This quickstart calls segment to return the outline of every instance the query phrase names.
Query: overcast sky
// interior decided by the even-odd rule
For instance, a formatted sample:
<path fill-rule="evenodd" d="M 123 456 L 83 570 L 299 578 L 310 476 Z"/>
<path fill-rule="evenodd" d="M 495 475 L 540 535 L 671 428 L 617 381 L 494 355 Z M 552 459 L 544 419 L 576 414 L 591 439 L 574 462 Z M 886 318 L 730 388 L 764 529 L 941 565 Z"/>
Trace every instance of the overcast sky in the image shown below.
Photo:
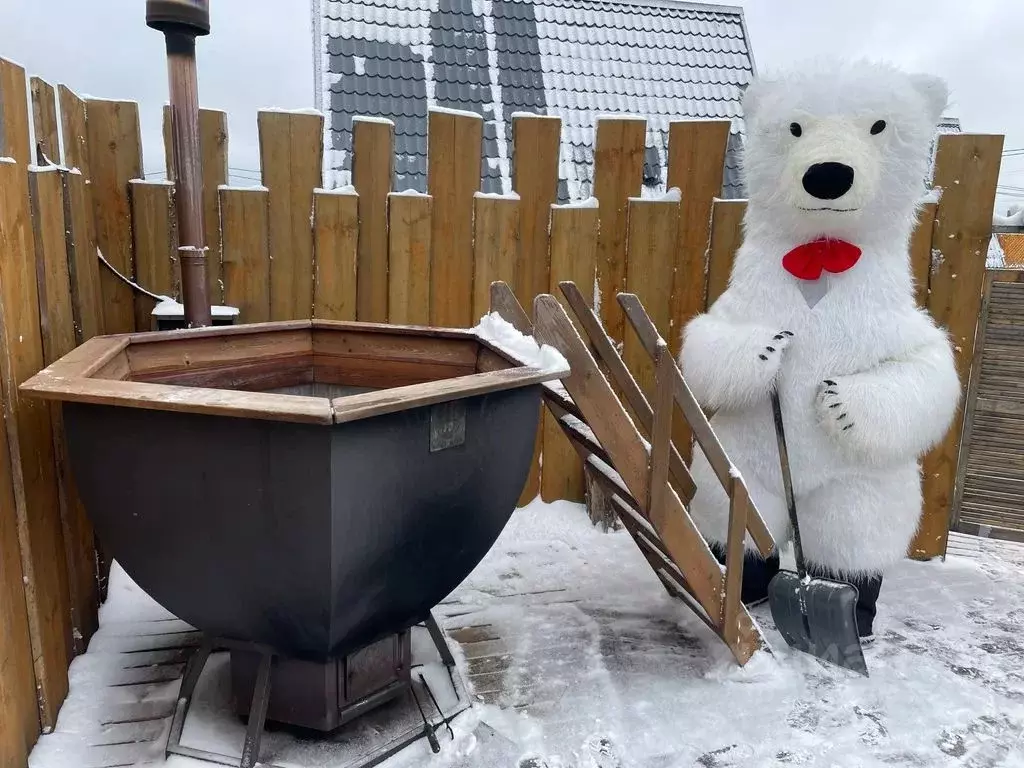
<path fill-rule="evenodd" d="M 774 69 L 817 55 L 884 57 L 904 66 L 945 76 L 953 91 L 950 112 L 961 119 L 965 131 L 1006 134 L 1005 149 L 1024 148 L 1024 3 L 1019 0 L 853 0 L 826 2 L 811 0 L 742 0 L 749 31 L 757 67 Z M 137 100 L 140 104 L 146 172 L 155 176 L 164 170 L 159 110 L 168 96 L 162 36 L 144 25 L 144 0 L 49 0 L 0 0 L 0 54 L 53 82 L 64 82 L 81 94 Z M 300 108 L 314 106 L 309 0 L 211 0 L 213 34 L 199 42 L 201 104 L 229 111 L 230 165 L 238 169 L 258 169 L 255 113 L 262 107 Z M 1004 187 L 1024 188 L 1024 155 L 1004 158 L 1000 210 L 1024 195 Z"/>

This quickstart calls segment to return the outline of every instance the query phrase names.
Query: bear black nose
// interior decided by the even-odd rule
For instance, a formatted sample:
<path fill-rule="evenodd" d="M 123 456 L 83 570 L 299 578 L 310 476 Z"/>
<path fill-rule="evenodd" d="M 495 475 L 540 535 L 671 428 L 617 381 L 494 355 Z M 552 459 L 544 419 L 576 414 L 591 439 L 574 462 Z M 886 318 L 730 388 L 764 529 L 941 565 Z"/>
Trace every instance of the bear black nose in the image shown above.
<path fill-rule="evenodd" d="M 847 165 L 836 162 L 825 162 L 812 165 L 808 168 L 803 177 L 802 184 L 807 193 L 818 199 L 827 200 L 834 200 L 840 198 L 851 189 L 854 179 L 854 169 Z"/>

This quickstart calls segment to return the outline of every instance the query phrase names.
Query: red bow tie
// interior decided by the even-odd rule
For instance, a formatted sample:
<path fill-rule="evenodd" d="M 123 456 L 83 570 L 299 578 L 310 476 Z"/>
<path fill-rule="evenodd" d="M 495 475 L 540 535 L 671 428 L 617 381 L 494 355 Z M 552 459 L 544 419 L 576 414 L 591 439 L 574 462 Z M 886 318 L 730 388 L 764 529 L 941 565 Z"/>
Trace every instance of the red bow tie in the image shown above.
<path fill-rule="evenodd" d="M 813 241 L 802 244 L 785 254 L 782 260 L 783 267 L 791 274 L 800 279 L 807 280 L 818 280 L 823 270 L 833 273 L 840 273 L 849 269 L 857 263 L 861 254 L 861 248 L 845 241 L 827 238 L 820 238 Z"/>

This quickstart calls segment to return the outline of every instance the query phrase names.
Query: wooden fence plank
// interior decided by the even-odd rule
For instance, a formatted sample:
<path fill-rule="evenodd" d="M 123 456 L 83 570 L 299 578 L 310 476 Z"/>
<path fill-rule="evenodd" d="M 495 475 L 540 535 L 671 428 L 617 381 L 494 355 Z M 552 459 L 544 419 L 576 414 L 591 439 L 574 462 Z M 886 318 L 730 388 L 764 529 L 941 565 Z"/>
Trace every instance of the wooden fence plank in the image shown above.
<path fill-rule="evenodd" d="M 31 151 L 30 140 L 28 97 L 25 71 L 21 66 L 0 57 L 0 158 L 9 156 L 25 167 L 33 161 L 34 155 Z"/>
<path fill-rule="evenodd" d="M 593 291 L 595 281 L 598 226 L 598 207 L 576 205 L 556 206 L 551 207 L 550 222 L 550 284 L 547 291 L 559 300 L 571 319 L 572 313 L 558 285 L 562 281 L 573 281 L 591 306 L 595 306 Z M 548 409 L 544 408 L 543 465 L 541 473 L 541 498 L 546 502 L 561 500 L 580 502 L 585 501 L 585 487 L 583 462 Z"/>
<path fill-rule="evenodd" d="M 711 217 L 714 198 L 721 195 L 725 157 L 730 127 L 729 120 L 688 120 L 671 123 L 669 135 L 667 186 L 681 191 L 681 214 L 677 235 L 671 331 L 664 336 L 673 354 L 678 355 L 681 345 L 682 329 L 691 318 L 705 309 L 708 274 L 708 253 L 711 230 Z"/>
<path fill-rule="evenodd" d="M 706 308 L 710 308 L 726 289 L 730 278 L 735 255 L 742 242 L 743 237 L 742 224 L 746 209 L 746 200 L 732 200 L 716 199 L 713 204 L 712 223 L 708 267 L 708 278 Z M 682 333 L 682 327 L 677 332 Z"/>
<path fill-rule="evenodd" d="M 71 284 L 73 313 L 75 321 L 76 343 L 80 344 L 93 337 L 104 333 L 101 280 L 99 271 L 100 267 L 96 254 L 96 246 L 91 187 L 81 172 L 71 172 L 64 175 L 68 261 Z"/>
<path fill-rule="evenodd" d="M 514 197 L 496 196 L 477 193 L 474 202 L 473 276 L 472 317 L 474 323 L 490 310 L 490 283 L 500 280 L 512 285 L 517 268 L 520 201 Z"/>
<path fill-rule="evenodd" d="M 430 323 L 432 199 L 429 195 L 391 194 L 388 201 L 389 220 L 388 228 L 389 234 L 389 322 L 397 324 L 411 324 L 426 325 Z"/>
<path fill-rule="evenodd" d="M 624 289 L 626 277 L 626 246 L 628 230 L 627 213 L 629 197 L 640 197 L 645 149 L 646 120 L 641 118 L 602 118 L 597 120 L 593 192 L 599 203 L 600 221 L 597 256 L 597 273 L 600 295 L 599 306 L 603 324 L 609 335 L 617 341 L 622 341 L 624 333 L 624 318 L 615 296 Z"/>
<path fill-rule="evenodd" d="M 471 300 L 472 308 L 472 319 L 474 323 L 490 311 L 490 287 L 492 282 L 501 281 L 513 286 L 522 256 L 519 246 L 519 224 L 520 202 L 515 196 L 486 195 L 478 192 L 474 200 L 473 279 Z M 537 433 L 529 472 L 519 500 L 519 505 L 524 506 L 534 499 L 540 491 L 543 412 L 538 417 Z"/>
<path fill-rule="evenodd" d="M 673 304 L 672 281 L 666 278 L 671 274 L 676 255 L 680 210 L 678 202 L 673 200 L 643 200 L 634 198 L 629 201 L 628 213 L 627 268 L 626 285 L 629 292 L 638 296 L 662 337 L 667 339 L 673 316 Z M 651 402 L 654 398 L 654 367 L 650 356 L 634 333 L 625 333 L 623 358 L 640 387 Z"/>
<path fill-rule="evenodd" d="M 474 323 L 471 300 L 473 281 L 473 196 L 480 188 L 483 120 L 479 115 L 436 109 L 430 109 L 428 130 L 428 191 L 433 197 L 431 279 L 431 325 L 451 327 L 471 327 Z"/>
<path fill-rule="evenodd" d="M 221 230 L 219 216 L 219 187 L 228 183 L 228 130 L 227 113 L 220 110 L 200 109 L 200 140 L 204 189 L 203 193 L 204 217 L 206 233 L 209 296 L 211 303 L 223 303 L 223 286 Z"/>
<path fill-rule="evenodd" d="M 220 202 L 223 248 L 224 302 L 240 309 L 240 323 L 256 323 L 269 321 L 271 316 L 270 295 L 270 266 L 268 220 L 269 192 L 264 188 L 220 188 Z"/>
<path fill-rule="evenodd" d="M 983 290 L 986 256 L 991 232 L 995 195 L 1003 144 L 1002 135 L 960 134 L 939 136 L 933 184 L 943 190 L 936 214 L 931 246 L 935 254 L 928 303 L 930 314 L 951 333 L 957 366 L 963 390 L 967 389 Z M 963 402 L 944 441 L 923 458 L 924 511 L 915 541 L 911 545 L 911 557 L 922 559 L 943 555 L 946 548 L 963 420 Z"/>
<path fill-rule="evenodd" d="M 133 271 L 129 180 L 142 178 L 142 155 L 138 109 L 136 102 L 89 99 L 87 103 L 87 129 L 90 165 L 92 169 L 91 184 L 96 232 L 96 244 L 108 262 L 124 276 L 131 276 Z M 125 333 L 136 330 L 133 290 L 104 267 L 100 273 L 105 332 L 110 333 Z"/>
<path fill-rule="evenodd" d="M 86 178 L 90 178 L 90 167 L 88 157 L 87 115 L 85 101 L 64 84 L 59 84 L 57 89 L 59 102 L 62 132 L 64 163 L 67 167 L 79 170 Z"/>
<path fill-rule="evenodd" d="M 171 182 L 146 182 L 137 180 L 130 183 L 134 256 L 134 280 L 147 291 L 181 300 L 180 269 L 177 256 L 177 234 L 174 186 Z M 136 329 L 140 331 L 152 330 L 154 325 L 151 314 L 154 307 L 153 299 L 140 293 L 135 294 Z"/>
<path fill-rule="evenodd" d="M 10 452 L 8 431 L 14 427 L 13 420 L 0 419 L 0 618 L 0 752 L 0 765 L 4 768 L 21 768 L 27 764 L 29 752 L 39 733 L 39 719 L 33 661 L 33 647 L 30 635 L 20 544 L 20 520 L 13 482 L 14 466 Z M 6 254 L 15 210 L 8 207 L 8 200 L 25 187 L 20 179 L 10 190 L 5 186 L 13 175 L 24 176 L 25 168 L 0 160 L 0 255 Z M 20 255 L 27 258 L 26 245 L 22 242 Z M 21 213 L 25 214 L 25 203 L 19 203 Z"/>
<path fill-rule="evenodd" d="M 36 260 L 36 270 L 44 364 L 49 365 L 73 350 L 78 345 L 69 254 L 69 245 L 73 247 L 73 232 L 70 220 L 71 207 L 68 200 L 67 170 L 32 173 L 31 178 Z M 68 578 L 74 653 L 83 654 L 92 635 L 97 629 L 99 604 L 93 529 L 77 491 L 69 465 L 64 435 L 63 412 L 60 402 L 48 403 L 53 433 L 53 445 Z"/>
<path fill-rule="evenodd" d="M 34 127 L 37 149 L 42 151 L 48 160 L 54 164 L 61 164 L 61 153 L 59 144 L 58 121 L 54 86 L 39 77 L 31 77 L 30 84 Z M 33 153 L 37 163 L 41 165 L 37 156 Z"/>
<path fill-rule="evenodd" d="M 315 272 L 313 316 L 320 319 L 337 320 L 357 320 L 357 295 L 358 277 L 357 270 L 359 231 L 359 197 L 355 194 L 330 193 L 320 190 L 314 193 L 314 250 Z"/>
<path fill-rule="evenodd" d="M 269 189 L 268 211 L 270 254 L 270 286 L 271 320 L 307 319 L 311 316 L 313 299 L 313 242 L 311 222 L 314 189 L 322 186 L 323 116 L 318 114 L 266 111 L 259 111 L 258 122 L 263 185 Z"/>
<path fill-rule="evenodd" d="M 530 115 L 523 113 L 512 118 L 513 135 L 512 186 L 520 198 L 519 213 L 519 254 L 513 279 L 510 283 L 521 305 L 531 307 L 535 296 L 550 291 L 548 237 L 551 206 L 556 202 L 559 172 L 561 120 L 554 116 Z"/>
<path fill-rule="evenodd" d="M 43 359 L 33 237 L 26 169 L 18 164 L 0 162 L 0 272 L 5 277 L 0 283 L 0 305 L 3 315 L 0 319 L 0 369 L 3 381 L 3 407 L 8 424 L 12 458 L 11 466 L 17 507 L 22 559 L 41 723 L 44 728 L 52 728 L 68 688 L 67 669 L 71 659 L 72 638 L 70 601 L 49 409 L 45 402 L 21 396 L 18 386 L 43 368 Z"/>
<path fill-rule="evenodd" d="M 359 197 L 359 214 L 357 320 L 371 322 L 387 322 L 389 315 L 388 301 L 389 293 L 388 266 L 388 196 L 391 191 L 394 172 L 394 126 L 391 121 L 356 117 L 353 121 L 352 180 Z"/>
<path fill-rule="evenodd" d="M 918 220 L 910 242 L 910 256 L 918 306 L 926 309 L 928 305 L 928 295 L 931 277 L 933 232 L 937 207 L 937 203 L 926 203 L 921 209 Z"/>
<path fill-rule="evenodd" d="M 211 304 L 223 303 L 222 255 L 221 232 L 219 218 L 219 188 L 228 183 L 228 132 L 227 113 L 221 110 L 201 108 L 199 112 L 201 165 L 202 169 L 205 234 L 205 244 L 208 249 L 207 254 L 208 288 Z M 165 161 L 168 180 L 173 181 L 176 177 L 171 140 L 170 119 L 170 106 L 165 104 L 163 114 L 163 134 L 165 149 Z"/>

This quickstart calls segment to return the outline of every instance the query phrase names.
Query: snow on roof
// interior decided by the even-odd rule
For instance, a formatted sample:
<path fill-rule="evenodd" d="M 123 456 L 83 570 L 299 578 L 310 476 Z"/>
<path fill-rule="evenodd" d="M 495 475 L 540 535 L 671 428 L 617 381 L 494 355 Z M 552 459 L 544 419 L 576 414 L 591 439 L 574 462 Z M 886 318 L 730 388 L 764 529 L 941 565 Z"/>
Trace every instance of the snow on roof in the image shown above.
<path fill-rule="evenodd" d="M 509 193 L 512 117 L 527 112 L 563 119 L 558 202 L 589 197 L 592 191 L 595 114 L 648 116 L 644 173 L 645 195 L 665 192 L 669 122 L 678 119 L 731 119 L 733 126 L 723 180 L 722 197 L 742 197 L 738 173 L 741 91 L 752 80 L 754 68 L 741 9 L 661 0 L 313 0 L 318 96 L 326 121 L 326 166 L 328 186 L 349 183 L 351 165 L 351 122 L 358 115 L 382 116 L 395 121 L 395 187 L 426 190 L 427 114 L 433 108 L 468 111 L 483 117 L 484 156 L 482 188 L 487 193 Z"/>
<path fill-rule="evenodd" d="M 1018 205 L 1014 205 L 1008 209 L 1006 215 L 1001 215 L 998 213 L 993 214 L 993 225 L 1007 227 L 1020 227 L 1024 228 L 1024 206 Z"/>

